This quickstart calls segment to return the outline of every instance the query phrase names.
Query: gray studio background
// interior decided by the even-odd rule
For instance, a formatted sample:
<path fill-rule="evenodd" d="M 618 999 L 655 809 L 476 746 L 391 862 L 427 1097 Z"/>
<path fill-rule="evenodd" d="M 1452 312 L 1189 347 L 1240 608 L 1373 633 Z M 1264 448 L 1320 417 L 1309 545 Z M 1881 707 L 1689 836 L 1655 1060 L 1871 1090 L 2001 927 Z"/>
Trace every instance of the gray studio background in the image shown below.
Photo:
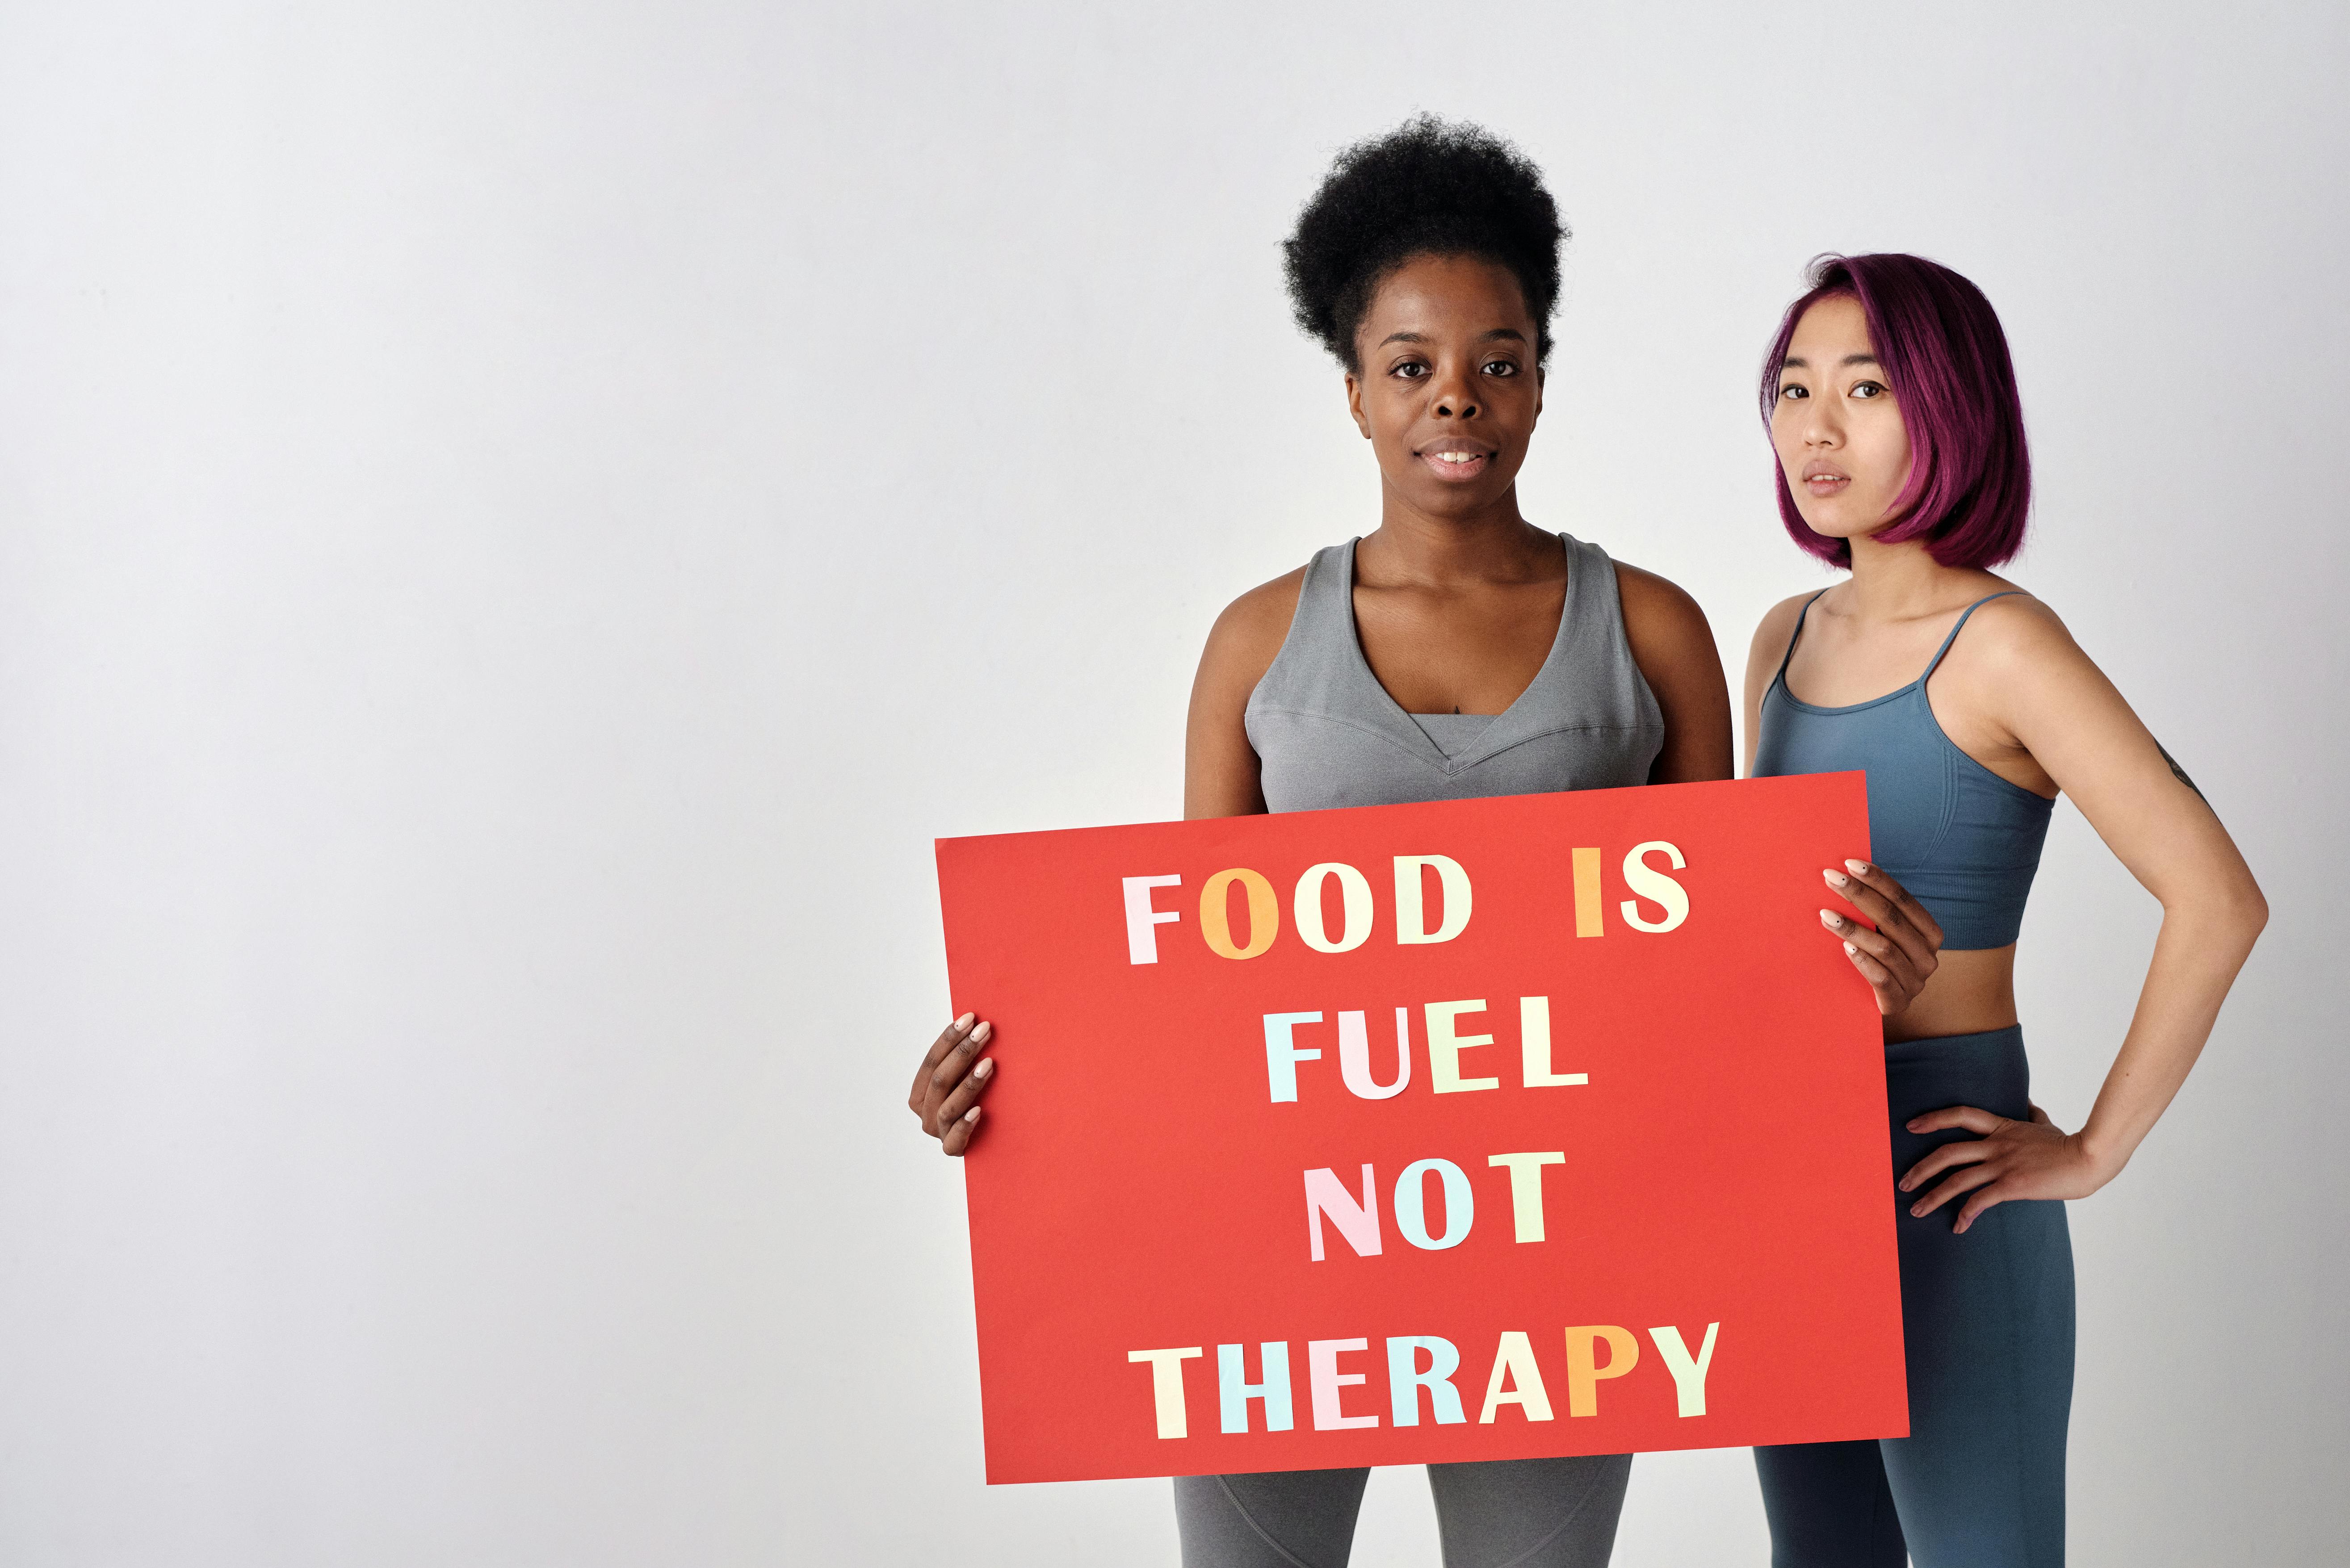
<path fill-rule="evenodd" d="M 2337 6 L 889 6 L 752 4 L 84 4 L 0 7 L 0 1561 L 47 1565 L 1171 1564 L 1164 1482 L 983 1489 L 959 1172 L 916 1135 L 899 1096 L 944 1008 L 931 837 L 1177 815 L 1182 708 L 1201 637 L 1224 601 L 1376 520 L 1375 474 L 1329 366 L 1288 324 L 1274 246 L 1336 146 L 1428 107 L 1501 128 L 1543 162 L 1576 233 L 1526 508 L 1694 591 L 1736 672 L 1761 609 L 1825 578 L 1779 535 L 1750 383 L 1773 317 L 1821 249 L 1914 248 L 1980 280 L 2012 334 L 2036 448 L 2039 530 L 2016 575 L 2053 602 L 2218 805 L 2270 892 L 2275 918 L 2184 1097 L 2118 1184 L 2072 1210 L 2082 1284 L 2071 1542 L 2085 1565 L 2326 1563 L 2348 1529 L 2339 972 L 2345 576 L 2344 249 L 2350 16 Z M 2159 912 L 2064 806 L 2025 933 L 2020 983 L 2043 1103 L 2075 1126 L 2123 1031 Z M 1641 1459 L 1618 1562 L 1761 1563 L 1762 1519 L 1743 1452 Z M 1433 1563 L 1434 1529 L 1416 1471 L 1376 1479 L 1357 1563 Z"/>

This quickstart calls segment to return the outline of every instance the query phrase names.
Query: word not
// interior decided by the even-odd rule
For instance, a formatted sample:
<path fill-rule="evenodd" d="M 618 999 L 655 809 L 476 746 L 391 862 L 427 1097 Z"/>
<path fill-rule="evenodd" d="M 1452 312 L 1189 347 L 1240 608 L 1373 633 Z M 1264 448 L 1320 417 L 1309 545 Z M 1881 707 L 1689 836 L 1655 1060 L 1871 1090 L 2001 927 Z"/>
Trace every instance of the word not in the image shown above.
<path fill-rule="evenodd" d="M 1462 1076 L 1461 1053 L 1493 1044 L 1492 1034 L 1460 1033 L 1461 1018 L 1487 1011 L 1484 999 L 1426 1002 L 1424 1009 L 1430 1092 L 1442 1094 L 1500 1088 L 1499 1076 Z M 1396 1007 L 1397 1064 L 1394 1081 L 1382 1085 L 1372 1075 L 1366 1011 L 1342 1011 L 1336 1014 L 1341 1078 L 1349 1092 L 1366 1100 L 1386 1100 L 1401 1093 L 1412 1077 L 1409 1008 Z M 1297 1064 L 1322 1060 L 1321 1047 L 1298 1044 L 1295 1033 L 1301 1027 L 1322 1023 L 1325 1013 L 1314 1011 L 1266 1013 L 1262 1018 L 1271 1103 L 1295 1103 L 1298 1096 Z M 1549 1001 L 1545 995 L 1519 998 L 1521 1085 L 1529 1088 L 1585 1085 L 1588 1074 L 1554 1072 Z"/>
<path fill-rule="evenodd" d="M 1473 912 L 1473 887 L 1461 863 L 1442 855 L 1393 856 L 1393 938 L 1399 946 L 1451 942 L 1467 929 Z M 1339 861 L 1311 866 L 1295 880 L 1291 901 L 1291 923 L 1306 948 L 1320 953 L 1344 953 L 1362 947 L 1373 934 L 1377 918 L 1372 884 L 1359 868 Z M 1254 868 L 1233 867 L 1217 871 L 1202 884 L 1198 907 L 1199 932 L 1211 951 L 1222 958 L 1247 961 L 1270 951 L 1283 929 L 1280 901 L 1273 881 Z M 1659 839 L 1635 846 L 1621 861 L 1622 880 L 1637 897 L 1620 901 L 1618 910 L 1627 925 L 1646 934 L 1671 931 L 1686 921 L 1690 908 L 1687 892 L 1679 884 L 1646 862 L 1650 852 L 1665 854 L 1674 870 L 1686 868 L 1678 847 Z M 1156 909 L 1151 903 L 1153 888 L 1181 886 L 1180 873 L 1122 877 L 1123 904 L 1130 964 L 1159 962 L 1157 926 L 1180 921 L 1182 911 Z M 1601 850 L 1576 846 L 1570 854 L 1577 938 L 1604 936 Z M 1229 897 L 1235 888 L 1243 893 L 1248 917 L 1244 941 L 1232 931 Z M 1326 882 L 1337 887 L 1341 913 L 1340 930 L 1330 934 L 1324 899 Z M 1430 926 L 1424 877 L 1430 872 L 1438 878 L 1440 919 Z M 1661 909 L 1661 919 L 1650 919 L 1641 913 L 1641 898 Z"/>
<path fill-rule="evenodd" d="M 1419 1425 L 1423 1395 L 1435 1425 L 1467 1424 L 1465 1406 L 1452 1380 L 1461 1366 L 1460 1351 L 1450 1340 L 1436 1335 L 1401 1335 L 1385 1339 L 1388 1418 L 1397 1428 Z M 1217 1345 L 1220 1431 L 1243 1435 L 1252 1430 L 1250 1405 L 1259 1404 L 1267 1433 L 1295 1429 L 1288 1342 L 1259 1344 L 1259 1383 L 1247 1383 L 1243 1344 Z M 1614 1325 L 1582 1325 L 1564 1330 L 1564 1367 L 1570 1419 L 1598 1415 L 1598 1383 L 1629 1376 L 1641 1363 L 1640 1341 L 1626 1328 Z M 1492 1425 L 1503 1406 L 1513 1406 L 1529 1424 L 1555 1417 L 1544 1375 L 1527 1333 L 1505 1330 L 1498 1337 L 1478 1422 Z M 1307 1341 L 1306 1353 L 1313 1429 L 1319 1431 L 1374 1428 L 1381 1423 L 1377 1412 L 1346 1413 L 1345 1390 L 1368 1383 L 1369 1373 L 1340 1371 L 1340 1357 L 1369 1350 L 1367 1337 Z M 1203 1356 L 1201 1346 L 1130 1350 L 1128 1363 L 1150 1365 L 1157 1433 L 1161 1439 L 1180 1439 L 1190 1435 L 1183 1363 Z M 1679 1417 L 1706 1415 L 1706 1385 L 1720 1325 L 1708 1324 L 1700 1350 L 1692 1355 L 1678 1326 L 1652 1327 L 1648 1333 L 1674 1383 Z"/>
<path fill-rule="evenodd" d="M 1448 1250 L 1465 1241 L 1474 1224 L 1474 1194 L 1466 1173 L 1451 1160 L 1433 1158 L 1414 1161 L 1399 1176 L 1392 1193 L 1396 1228 L 1411 1245 L 1424 1251 Z M 1323 1220 L 1326 1217 L 1358 1257 L 1379 1255 L 1383 1248 L 1373 1164 L 1361 1165 L 1362 1196 L 1359 1202 L 1333 1168 L 1325 1168 L 1304 1172 L 1310 1256 L 1314 1262 L 1325 1261 Z M 1491 1155 L 1487 1167 L 1508 1169 L 1515 1241 L 1523 1243 L 1545 1241 L 1542 1176 L 1544 1167 L 1565 1164 L 1565 1151 L 1532 1151 Z M 1425 1219 L 1426 1179 L 1436 1176 L 1443 1195 L 1445 1228 L 1441 1235 L 1430 1236 Z"/>

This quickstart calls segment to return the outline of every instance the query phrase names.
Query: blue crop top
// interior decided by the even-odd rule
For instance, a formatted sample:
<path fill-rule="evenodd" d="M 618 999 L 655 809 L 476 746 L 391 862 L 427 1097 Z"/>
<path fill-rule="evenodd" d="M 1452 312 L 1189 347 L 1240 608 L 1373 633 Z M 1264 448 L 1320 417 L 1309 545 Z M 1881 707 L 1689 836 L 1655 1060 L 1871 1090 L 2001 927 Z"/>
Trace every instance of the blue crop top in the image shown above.
<path fill-rule="evenodd" d="M 1785 672 L 1811 606 L 1807 601 L 1779 670 L 1762 702 L 1754 777 L 1857 770 L 1866 773 L 1870 830 L 1875 859 L 1910 891 L 1943 928 L 1948 950 L 1995 949 L 2015 942 L 2053 809 L 2053 802 L 2000 777 L 1961 751 L 1943 732 L 1928 700 L 1926 684 L 1973 612 L 1986 598 L 1968 607 L 1918 680 L 1886 696 L 1846 707 L 1816 707 L 1794 699 L 1785 684 Z"/>

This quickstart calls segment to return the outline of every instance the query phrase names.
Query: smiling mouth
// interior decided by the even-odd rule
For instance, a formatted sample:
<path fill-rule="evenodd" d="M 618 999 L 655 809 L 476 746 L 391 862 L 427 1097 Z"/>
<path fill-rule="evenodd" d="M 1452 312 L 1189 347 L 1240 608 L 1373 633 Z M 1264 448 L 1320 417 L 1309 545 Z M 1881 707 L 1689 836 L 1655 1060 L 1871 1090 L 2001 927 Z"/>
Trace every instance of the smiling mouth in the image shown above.
<path fill-rule="evenodd" d="M 1850 477 L 1823 465 L 1815 470 L 1807 470 L 1801 481 L 1807 492 L 1816 497 L 1824 497 L 1838 493 L 1851 483 Z"/>
<path fill-rule="evenodd" d="M 1491 463 L 1492 453 L 1462 448 L 1432 447 L 1419 452 L 1417 455 L 1439 475 L 1450 480 L 1461 480 L 1475 476 Z"/>

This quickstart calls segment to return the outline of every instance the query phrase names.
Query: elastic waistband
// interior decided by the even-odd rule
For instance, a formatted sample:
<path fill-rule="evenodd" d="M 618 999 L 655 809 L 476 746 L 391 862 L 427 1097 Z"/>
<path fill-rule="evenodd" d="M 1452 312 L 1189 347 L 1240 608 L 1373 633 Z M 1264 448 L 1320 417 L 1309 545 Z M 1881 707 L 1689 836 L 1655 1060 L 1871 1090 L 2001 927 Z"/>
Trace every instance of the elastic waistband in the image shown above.
<path fill-rule="evenodd" d="M 2023 1041 L 2021 1023 L 1996 1030 L 1970 1033 L 1926 1037 L 1888 1044 L 1884 1047 L 1888 1064 L 1929 1062 L 1950 1057 L 2022 1050 Z"/>
<path fill-rule="evenodd" d="M 2021 1118 L 2030 1116 L 2030 1068 L 2020 1025 L 1993 1031 L 1925 1038 L 1887 1045 L 1885 1062 L 1888 1110 L 1892 1119 L 1897 1154 L 1923 1148 L 1903 1127 L 1907 1120 L 1918 1114 L 1958 1105 L 1972 1106 L 2002 1116 Z M 1922 1136 L 1929 1142 L 1962 1136 L 1954 1132 Z"/>

